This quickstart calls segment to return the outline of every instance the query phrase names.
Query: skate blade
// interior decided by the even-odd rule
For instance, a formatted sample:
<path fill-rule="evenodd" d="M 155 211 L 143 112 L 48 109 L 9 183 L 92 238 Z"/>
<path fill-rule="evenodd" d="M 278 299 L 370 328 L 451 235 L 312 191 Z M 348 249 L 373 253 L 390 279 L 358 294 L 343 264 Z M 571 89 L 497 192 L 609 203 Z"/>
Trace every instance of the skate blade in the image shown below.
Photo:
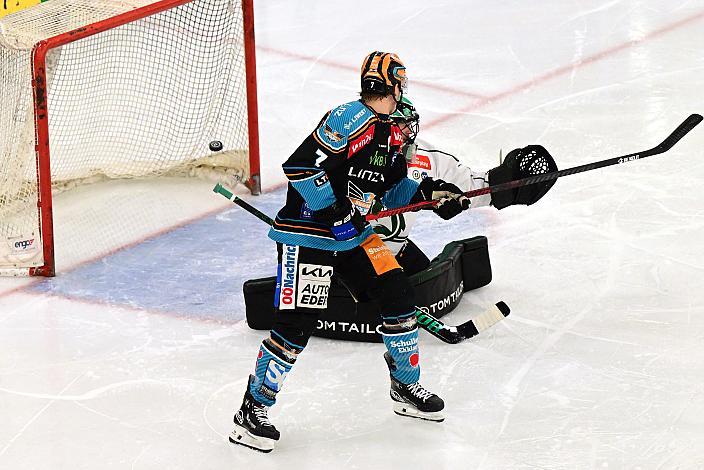
<path fill-rule="evenodd" d="M 404 403 L 394 402 L 393 408 L 395 413 L 401 416 L 405 416 L 436 422 L 440 422 L 444 421 L 445 417 L 443 411 L 435 412 L 423 412 L 412 406 L 408 404 Z"/>
<path fill-rule="evenodd" d="M 236 424 L 235 423 L 235 428 L 229 436 L 229 441 L 232 443 L 241 445 L 260 452 L 267 453 L 271 452 L 274 449 L 275 441 L 272 439 L 256 436 L 250 433 L 244 428 Z"/>

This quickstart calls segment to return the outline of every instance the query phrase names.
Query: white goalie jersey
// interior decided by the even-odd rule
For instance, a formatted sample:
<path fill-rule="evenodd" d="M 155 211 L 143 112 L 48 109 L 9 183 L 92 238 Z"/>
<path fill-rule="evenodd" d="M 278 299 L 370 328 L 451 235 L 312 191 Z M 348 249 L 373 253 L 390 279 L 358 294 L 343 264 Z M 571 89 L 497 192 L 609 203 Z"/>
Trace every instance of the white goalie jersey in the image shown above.
<path fill-rule="evenodd" d="M 407 156 L 408 164 L 408 177 L 418 182 L 427 177 L 438 179 L 454 184 L 464 192 L 483 188 L 489 185 L 486 171 L 475 171 L 459 162 L 456 158 L 448 154 L 435 150 L 424 141 L 418 140 L 416 145 L 412 145 Z M 417 217 L 416 211 L 379 219 L 371 223 L 375 231 L 392 251 L 394 255 L 398 254 L 406 244 L 412 227 Z M 491 194 L 479 196 L 471 199 L 471 208 L 475 208 L 489 205 L 491 201 Z"/>

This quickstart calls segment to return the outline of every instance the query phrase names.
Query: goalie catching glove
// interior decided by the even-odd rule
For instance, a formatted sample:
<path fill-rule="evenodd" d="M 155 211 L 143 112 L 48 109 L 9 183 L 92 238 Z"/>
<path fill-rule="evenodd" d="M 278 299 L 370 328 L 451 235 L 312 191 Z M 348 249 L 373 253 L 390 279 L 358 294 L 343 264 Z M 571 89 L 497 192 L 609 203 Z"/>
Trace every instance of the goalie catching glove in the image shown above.
<path fill-rule="evenodd" d="M 319 210 L 314 213 L 316 219 L 330 226 L 332 232 L 336 240 L 341 241 L 348 240 L 362 233 L 369 224 L 347 197 L 339 200 L 327 207 Z"/>
<path fill-rule="evenodd" d="M 464 196 L 462 190 L 455 185 L 439 179 L 434 179 L 429 177 L 422 180 L 410 202 L 411 204 L 415 203 L 435 200 L 440 201 L 430 209 L 445 220 L 450 219 L 470 207 L 470 199 Z"/>
<path fill-rule="evenodd" d="M 559 170 L 553 158 L 545 148 L 539 145 L 531 145 L 510 151 L 501 165 L 488 172 L 489 185 L 493 186 L 511 181 L 556 171 Z M 547 181 L 492 193 L 491 204 L 498 209 L 502 209 L 511 205 L 531 205 L 543 197 L 554 184 L 556 180 Z"/>

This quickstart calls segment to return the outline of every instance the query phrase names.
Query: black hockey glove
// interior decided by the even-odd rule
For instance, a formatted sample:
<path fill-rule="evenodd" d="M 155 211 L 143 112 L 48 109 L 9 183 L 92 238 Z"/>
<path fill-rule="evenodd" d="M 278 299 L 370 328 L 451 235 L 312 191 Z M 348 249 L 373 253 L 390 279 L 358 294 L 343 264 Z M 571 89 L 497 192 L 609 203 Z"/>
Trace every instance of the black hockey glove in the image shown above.
<path fill-rule="evenodd" d="M 368 223 L 355 206 L 353 206 L 349 199 L 345 197 L 343 200 L 338 200 L 331 205 L 323 209 L 314 212 L 314 217 L 318 220 L 330 226 L 332 232 L 336 240 L 341 241 L 347 240 L 353 238 L 363 232 L 365 228 L 369 225 Z"/>
<path fill-rule="evenodd" d="M 539 145 L 529 145 L 529 146 L 509 152 L 501 165 L 488 172 L 489 184 L 493 186 L 510 181 L 547 173 L 557 171 L 557 166 L 553 158 L 545 148 Z M 531 205 L 543 197 L 554 184 L 555 180 L 543 182 L 497 192 L 491 193 L 491 204 L 498 209 L 502 209 L 511 205 Z"/>
<path fill-rule="evenodd" d="M 435 213 L 445 220 L 450 219 L 470 207 L 470 199 L 464 196 L 462 191 L 455 185 L 439 179 L 428 178 L 422 180 L 410 202 L 411 204 L 424 201 L 439 200 L 438 204 L 431 208 Z"/>

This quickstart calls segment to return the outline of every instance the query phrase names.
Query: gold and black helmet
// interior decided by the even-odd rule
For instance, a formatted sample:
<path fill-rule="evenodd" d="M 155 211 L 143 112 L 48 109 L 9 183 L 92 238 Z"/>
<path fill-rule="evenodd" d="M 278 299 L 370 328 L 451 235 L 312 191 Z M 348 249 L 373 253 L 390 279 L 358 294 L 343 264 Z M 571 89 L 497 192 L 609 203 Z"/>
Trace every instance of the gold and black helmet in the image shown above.
<path fill-rule="evenodd" d="M 361 91 L 365 92 L 383 95 L 393 94 L 395 85 L 400 85 L 402 89 L 405 89 L 407 80 L 405 67 L 403 63 L 395 53 L 375 51 L 370 54 L 364 59 L 361 70 Z"/>

